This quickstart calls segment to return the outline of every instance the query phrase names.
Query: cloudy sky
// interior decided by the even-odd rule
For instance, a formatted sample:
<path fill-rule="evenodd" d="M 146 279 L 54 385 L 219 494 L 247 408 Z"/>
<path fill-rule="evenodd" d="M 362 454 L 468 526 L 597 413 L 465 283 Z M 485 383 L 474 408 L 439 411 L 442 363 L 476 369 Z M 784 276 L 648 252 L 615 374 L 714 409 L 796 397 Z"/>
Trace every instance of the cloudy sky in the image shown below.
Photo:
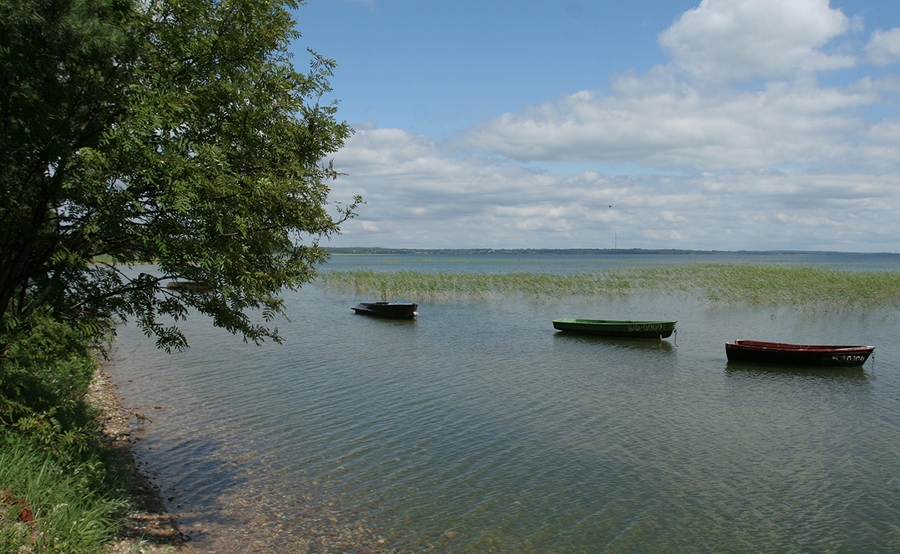
<path fill-rule="evenodd" d="M 333 183 L 331 199 L 343 201 L 358 193 L 368 202 L 329 245 L 412 248 L 677 248 L 705 250 L 812 250 L 900 252 L 900 3 L 894 0 L 486 0 L 310 0 L 295 13 L 303 37 L 294 44 L 297 67 L 304 67 L 307 47 L 339 63 L 332 81 L 339 116 L 357 131 L 333 160 L 346 175 Z"/>

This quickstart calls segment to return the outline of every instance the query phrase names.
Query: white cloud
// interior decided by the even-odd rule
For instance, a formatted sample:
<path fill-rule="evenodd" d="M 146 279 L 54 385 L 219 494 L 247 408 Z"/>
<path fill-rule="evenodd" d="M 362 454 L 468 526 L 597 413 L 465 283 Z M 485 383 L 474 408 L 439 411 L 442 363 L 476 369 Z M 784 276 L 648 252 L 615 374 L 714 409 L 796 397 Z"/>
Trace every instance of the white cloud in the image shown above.
<path fill-rule="evenodd" d="M 673 57 L 673 64 L 654 67 L 643 75 L 632 73 L 616 76 L 607 92 L 581 91 L 482 122 L 447 144 L 397 129 L 367 128 L 358 132 L 334 158 L 338 169 L 350 175 L 335 182 L 332 196 L 343 199 L 359 192 L 368 201 L 357 219 L 347 222 L 335 245 L 410 247 L 574 248 L 619 248 L 776 249 L 900 251 L 900 117 L 896 110 L 900 76 L 863 77 L 850 84 L 821 86 L 814 72 L 854 65 L 853 55 L 833 55 L 822 50 L 852 26 L 861 29 L 861 19 L 849 20 L 825 0 L 703 0 L 697 8 L 684 13 L 659 39 Z M 874 64 L 900 62 L 900 29 L 873 33 L 865 54 Z M 613 175 L 600 170 L 616 164 L 648 169 L 643 174 Z M 557 175 L 541 169 L 573 163 L 589 168 Z M 723 86 L 736 80 L 761 78 L 752 88 Z"/>
<path fill-rule="evenodd" d="M 423 138 L 394 129 L 364 132 L 350 140 L 334 162 L 350 176 L 337 180 L 333 193 L 337 199 L 361 191 L 370 203 L 361 207 L 359 217 L 343 225 L 344 235 L 335 240 L 334 245 L 411 247 L 576 248 L 636 247 L 641 248 L 749 249 L 836 249 L 866 251 L 897 250 L 900 228 L 897 183 L 894 173 L 873 174 L 862 171 L 733 171 L 729 173 L 680 176 L 612 176 L 590 171 L 572 175 L 556 175 L 442 153 L 439 147 Z M 429 151 L 412 173 L 399 161 L 425 144 Z"/>
<path fill-rule="evenodd" d="M 821 48 L 850 29 L 850 21 L 840 10 L 830 9 L 828 0 L 703 0 L 698 7 L 686 12 L 659 37 L 660 44 L 672 58 L 677 67 L 702 81 L 723 83 L 737 80 L 741 81 L 756 78 L 790 77 L 796 72 L 812 72 L 852 67 L 855 63 L 854 56 L 826 54 Z"/>
<path fill-rule="evenodd" d="M 900 63 L 900 28 L 895 28 L 887 31 L 876 30 L 872 35 L 869 42 L 866 47 L 866 51 L 869 61 L 878 65 L 883 65 Z"/>
<path fill-rule="evenodd" d="M 820 49 L 849 30 L 852 22 L 839 10 L 831 9 L 827 0 L 703 0 L 697 8 L 687 11 L 660 36 L 660 43 L 672 54 L 673 64 L 657 66 L 644 75 L 627 74 L 616 77 L 605 95 L 586 90 L 483 122 L 462 135 L 457 144 L 463 148 L 519 161 L 630 162 L 652 169 L 702 171 L 757 169 L 787 166 L 816 166 L 857 158 L 873 158 L 865 137 L 870 130 L 862 110 L 885 101 L 885 94 L 896 87 L 893 76 L 876 81 L 866 78 L 843 88 L 818 86 L 814 72 L 852 66 L 856 61 L 853 55 L 829 55 Z M 900 53 L 900 33 L 874 33 L 868 55 L 884 60 L 896 45 Z M 775 77 L 749 90 L 708 84 L 745 79 Z M 896 151 L 896 147 L 882 141 L 878 148 Z M 857 16 L 852 25 L 858 28 L 862 22 Z"/>
<path fill-rule="evenodd" d="M 749 169 L 785 165 L 814 165 L 834 162 L 836 157 L 852 155 L 859 147 L 859 139 L 866 133 L 867 123 L 856 109 L 880 102 L 884 87 L 894 86 L 889 81 L 875 82 L 867 79 L 845 89 L 819 88 L 807 82 L 790 83 L 772 82 L 759 91 L 719 90 L 713 92 L 678 81 L 664 71 L 659 70 L 645 77 L 625 76 L 613 83 L 611 96 L 602 96 L 586 91 L 484 122 L 472 129 L 460 139 L 459 144 L 468 149 L 496 154 L 515 160 L 528 160 L 616 162 L 631 161 L 650 168 L 699 170 Z"/>

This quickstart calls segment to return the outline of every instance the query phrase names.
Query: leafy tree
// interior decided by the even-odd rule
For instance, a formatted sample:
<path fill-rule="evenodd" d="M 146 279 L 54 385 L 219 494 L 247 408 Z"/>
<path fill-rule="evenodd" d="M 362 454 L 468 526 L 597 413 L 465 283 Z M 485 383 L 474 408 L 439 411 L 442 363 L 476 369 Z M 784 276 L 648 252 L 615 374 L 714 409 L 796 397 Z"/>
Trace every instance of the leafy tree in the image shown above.
<path fill-rule="evenodd" d="M 0 0 L 0 334 L 0 354 L 20 332 L 27 332 L 37 313 L 50 314 L 94 340 L 109 332 L 117 319 L 133 319 L 166 350 L 188 345 L 176 324 L 192 310 L 211 316 L 215 324 L 256 342 L 280 338 L 270 320 L 282 311 L 281 291 L 307 283 L 327 254 L 318 242 L 335 234 L 361 201 L 357 196 L 346 205 L 330 201 L 327 181 L 339 175 L 327 159 L 353 131 L 336 117 L 336 104 L 322 104 L 335 63 L 312 52 L 310 71 L 299 73 L 292 65 L 287 44 L 299 36 L 291 13 L 301 2 L 261 0 Z M 152 261 L 159 269 L 153 274 L 126 270 L 127 266 Z M 202 283 L 207 289 L 169 289 L 170 281 Z M 254 322 L 246 310 L 261 310 L 265 322 Z"/>

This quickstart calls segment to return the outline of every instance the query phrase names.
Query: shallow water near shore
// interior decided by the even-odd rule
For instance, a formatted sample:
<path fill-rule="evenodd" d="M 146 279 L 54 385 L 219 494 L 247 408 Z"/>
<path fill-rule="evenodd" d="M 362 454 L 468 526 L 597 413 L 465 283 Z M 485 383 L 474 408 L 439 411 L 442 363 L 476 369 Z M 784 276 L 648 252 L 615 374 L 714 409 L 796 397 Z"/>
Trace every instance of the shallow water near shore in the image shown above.
<path fill-rule="evenodd" d="M 390 321 L 355 315 L 350 307 L 369 298 L 312 285 L 285 296 L 290 322 L 279 322 L 285 345 L 252 346 L 198 318 L 185 324 L 192 349 L 168 356 L 132 326 L 121 328 L 109 367 L 125 406 L 144 415 L 135 452 L 198 550 L 210 552 L 316 552 L 337 544 L 345 551 L 477 552 L 896 551 L 900 548 L 900 352 L 895 343 L 899 310 L 753 308 L 708 303 L 680 292 L 623 297 L 539 300 L 523 297 L 420 304 L 418 321 Z M 586 272 L 601 266 L 684 263 L 683 258 L 591 259 L 585 257 L 337 256 L 324 268 L 434 271 Z M 727 363 L 723 343 L 738 338 L 814 343 L 873 344 L 876 354 L 863 368 L 823 370 Z M 663 342 L 597 339 L 554 332 L 551 321 L 560 317 L 678 320 L 676 336 Z M 816 262 L 852 269 L 897 269 L 894 258 L 838 258 Z"/>

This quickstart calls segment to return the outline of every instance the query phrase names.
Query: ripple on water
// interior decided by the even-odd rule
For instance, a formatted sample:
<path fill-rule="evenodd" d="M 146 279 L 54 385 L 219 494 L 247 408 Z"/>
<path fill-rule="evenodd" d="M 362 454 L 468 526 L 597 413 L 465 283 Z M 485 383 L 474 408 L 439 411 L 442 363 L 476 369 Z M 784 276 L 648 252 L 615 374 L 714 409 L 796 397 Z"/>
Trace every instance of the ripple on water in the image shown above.
<path fill-rule="evenodd" d="M 240 544 L 242 551 L 304 550 L 317 539 L 367 546 L 373 552 L 398 548 L 447 552 L 712 551 L 894 551 L 899 545 L 897 504 L 900 432 L 898 354 L 891 339 L 897 318 L 885 317 L 875 337 L 864 337 L 878 346 L 878 370 L 828 372 L 732 366 L 725 362 L 723 345 L 737 329 L 765 330 L 777 324 L 782 335 L 822 332 L 824 322 L 747 310 L 715 310 L 679 299 L 603 304 L 592 309 L 619 318 L 624 311 L 678 312 L 680 334 L 676 341 L 641 343 L 564 336 L 549 326 L 559 306 L 518 301 L 424 306 L 418 323 L 395 324 L 345 313 L 352 302 L 333 293 L 304 289 L 291 302 L 311 313 L 339 313 L 347 316 L 312 320 L 297 317 L 281 331 L 290 339 L 284 346 L 251 347 L 203 330 L 192 351 L 165 357 L 123 332 L 113 373 L 127 402 L 149 414 L 138 449 L 198 547 L 223 551 Z"/>

